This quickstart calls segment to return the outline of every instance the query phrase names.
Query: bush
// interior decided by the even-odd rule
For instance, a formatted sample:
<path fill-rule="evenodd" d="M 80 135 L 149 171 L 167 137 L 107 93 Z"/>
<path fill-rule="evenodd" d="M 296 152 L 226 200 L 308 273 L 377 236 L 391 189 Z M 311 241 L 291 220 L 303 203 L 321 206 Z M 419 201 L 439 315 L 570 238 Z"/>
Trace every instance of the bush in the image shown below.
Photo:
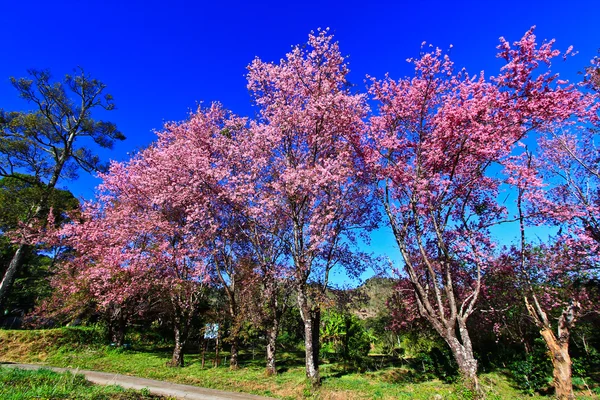
<path fill-rule="evenodd" d="M 377 316 L 365 319 L 364 324 L 366 329 L 371 332 L 374 338 L 375 351 L 385 355 L 397 357 L 402 355 L 405 351 L 400 346 L 400 335 L 396 332 L 390 329 L 392 322 L 391 316 L 382 310 Z"/>
<path fill-rule="evenodd" d="M 551 382 L 552 365 L 543 339 L 539 338 L 535 340 L 531 353 L 526 353 L 523 359 L 513 361 L 509 366 L 514 381 L 519 389 L 526 393 L 531 394 L 545 390 Z"/>
<path fill-rule="evenodd" d="M 372 335 L 364 328 L 361 322 L 356 316 L 344 313 L 340 313 L 335 311 L 329 311 L 324 313 L 322 318 L 321 333 L 322 342 L 321 349 L 321 357 L 326 358 L 332 355 L 344 361 L 350 361 L 355 363 L 367 356 L 369 352 L 372 339 Z"/>
<path fill-rule="evenodd" d="M 438 347 L 434 347 L 430 350 L 426 352 L 421 352 L 411 359 L 411 364 L 414 369 L 418 371 L 422 371 L 424 376 L 427 378 L 437 378 L 447 383 L 451 383 L 456 382 L 459 377 L 458 367 L 450 351 L 447 347 L 442 346 Z"/>
<path fill-rule="evenodd" d="M 103 329 L 97 326 L 93 326 L 89 327 L 65 327 L 61 328 L 62 335 L 61 344 L 66 344 L 91 345 L 102 346 L 106 344 L 106 338 Z"/>

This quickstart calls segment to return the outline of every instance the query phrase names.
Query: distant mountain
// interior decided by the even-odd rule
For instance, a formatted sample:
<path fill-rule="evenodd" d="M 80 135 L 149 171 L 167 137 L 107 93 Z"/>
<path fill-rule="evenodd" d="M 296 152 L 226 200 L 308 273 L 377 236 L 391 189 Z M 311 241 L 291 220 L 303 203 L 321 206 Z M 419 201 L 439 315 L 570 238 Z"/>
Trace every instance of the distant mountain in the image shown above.
<path fill-rule="evenodd" d="M 391 278 L 381 277 L 372 277 L 364 282 L 361 286 L 353 290 L 355 300 L 351 308 L 351 312 L 360 318 L 365 319 L 374 317 L 379 313 L 387 309 L 387 301 L 393 293 L 395 284 L 395 280 Z"/>

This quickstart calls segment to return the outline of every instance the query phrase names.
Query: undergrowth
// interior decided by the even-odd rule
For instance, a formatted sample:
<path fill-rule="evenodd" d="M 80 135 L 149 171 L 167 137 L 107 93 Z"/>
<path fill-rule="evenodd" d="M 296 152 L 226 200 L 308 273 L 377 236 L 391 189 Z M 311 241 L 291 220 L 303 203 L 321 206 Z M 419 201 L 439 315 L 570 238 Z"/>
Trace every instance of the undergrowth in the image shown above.
<path fill-rule="evenodd" d="M 257 352 L 241 352 L 240 357 L 241 368 L 235 371 L 228 369 L 226 352 L 221 351 L 218 366 L 214 366 L 214 352 L 207 353 L 204 368 L 199 352 L 186 353 L 184 368 L 171 368 L 166 365 L 171 356 L 170 349 L 166 344 L 134 343 L 128 348 L 116 348 L 106 345 L 100 331 L 88 328 L 64 328 L 42 331 L 0 331 L 0 361 L 39 363 L 55 366 L 112 372 L 223 390 L 249 393 L 289 400 L 296 399 L 344 400 L 365 399 L 443 399 L 460 400 L 469 398 L 469 393 L 455 377 L 434 378 L 435 368 L 442 366 L 442 357 L 438 362 L 427 359 L 391 361 L 387 359 L 374 357 L 367 358 L 359 370 L 350 365 L 332 360 L 321 364 L 322 387 L 315 391 L 306 382 L 304 367 L 303 352 L 278 352 L 278 375 L 266 376 L 263 355 Z M 480 375 L 480 382 L 489 399 L 550 399 L 535 393 L 527 394 L 519 390 L 509 370 L 498 370 Z M 592 392 L 579 391 L 579 399 L 596 398 Z"/>

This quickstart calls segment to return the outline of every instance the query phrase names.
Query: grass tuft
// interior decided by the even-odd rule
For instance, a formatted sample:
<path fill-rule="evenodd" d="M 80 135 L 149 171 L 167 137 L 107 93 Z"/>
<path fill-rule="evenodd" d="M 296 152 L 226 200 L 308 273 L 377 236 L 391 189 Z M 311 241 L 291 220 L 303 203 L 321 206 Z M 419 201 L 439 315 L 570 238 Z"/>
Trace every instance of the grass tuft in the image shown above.
<path fill-rule="evenodd" d="M 66 372 L 58 373 L 48 369 L 28 370 L 13 368 L 0 367 L 0 398 L 4 400 L 53 399 L 109 400 L 121 400 L 166 399 L 163 397 L 150 395 L 146 392 L 126 390 L 118 386 L 100 386 L 94 385 L 87 381 L 83 375 Z"/>

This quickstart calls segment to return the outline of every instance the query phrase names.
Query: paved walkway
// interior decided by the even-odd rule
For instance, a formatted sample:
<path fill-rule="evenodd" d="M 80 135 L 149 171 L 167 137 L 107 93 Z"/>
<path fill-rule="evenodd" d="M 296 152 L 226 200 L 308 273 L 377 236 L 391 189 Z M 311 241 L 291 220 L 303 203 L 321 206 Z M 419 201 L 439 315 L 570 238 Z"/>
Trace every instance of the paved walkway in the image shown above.
<path fill-rule="evenodd" d="M 153 394 L 165 396 L 170 396 L 182 399 L 197 400 L 239 400 L 243 399 L 264 400 L 274 400 L 270 398 L 248 394 L 229 392 L 192 386 L 130 376 L 118 374 L 67 368 L 62 368 L 31 364 L 4 363 L 0 363 L 0 366 L 32 370 L 44 368 L 59 372 L 63 372 L 68 371 L 85 375 L 86 379 L 92 383 L 104 385 L 118 385 L 124 388 L 140 390 L 146 388 Z"/>

